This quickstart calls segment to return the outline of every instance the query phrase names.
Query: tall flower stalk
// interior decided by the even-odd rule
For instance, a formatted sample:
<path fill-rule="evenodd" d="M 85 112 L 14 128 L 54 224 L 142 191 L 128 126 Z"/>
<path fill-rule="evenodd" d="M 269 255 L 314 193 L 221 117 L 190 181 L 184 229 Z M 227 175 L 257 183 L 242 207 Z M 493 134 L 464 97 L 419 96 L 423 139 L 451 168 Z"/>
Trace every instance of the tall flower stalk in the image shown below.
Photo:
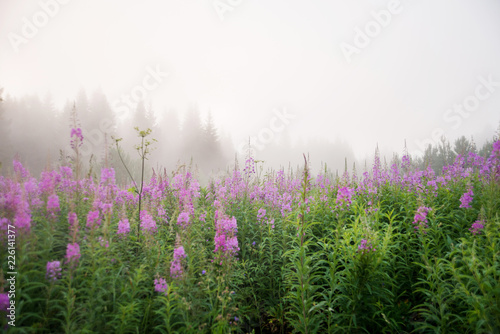
<path fill-rule="evenodd" d="M 140 157 L 141 161 L 141 177 L 140 186 L 139 188 L 135 180 L 129 170 L 122 157 L 120 148 L 118 143 L 123 139 L 119 138 L 114 139 L 118 154 L 118 155 L 128 174 L 134 184 L 134 192 L 138 195 L 137 230 L 137 237 L 140 238 L 140 231 L 141 227 L 139 222 L 141 221 L 142 197 L 143 193 L 145 164 L 145 160 L 147 160 L 147 156 L 151 153 L 151 144 L 157 140 L 153 139 L 150 141 L 145 138 L 151 134 L 152 130 L 148 128 L 147 130 L 141 130 L 137 127 L 133 128 L 137 131 L 138 135 L 141 139 L 141 143 L 135 147 Z"/>

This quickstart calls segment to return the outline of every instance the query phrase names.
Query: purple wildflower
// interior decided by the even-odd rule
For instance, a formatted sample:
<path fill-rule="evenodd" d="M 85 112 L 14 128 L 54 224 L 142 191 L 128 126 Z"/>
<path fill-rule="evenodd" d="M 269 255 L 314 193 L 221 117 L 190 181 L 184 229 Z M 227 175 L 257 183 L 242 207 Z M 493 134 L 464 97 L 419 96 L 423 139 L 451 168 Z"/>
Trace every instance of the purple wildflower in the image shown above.
<path fill-rule="evenodd" d="M 2 231 L 6 232 L 8 230 L 8 226 L 10 223 L 10 221 L 6 218 L 0 218 L 0 231 Z"/>
<path fill-rule="evenodd" d="M 105 239 L 101 236 L 99 236 L 98 240 L 101 246 L 102 247 L 109 248 L 109 241 Z"/>
<path fill-rule="evenodd" d="M 87 222 L 86 226 L 91 229 L 98 227 L 101 223 L 101 221 L 98 210 L 94 211 L 90 211 L 87 216 Z"/>
<path fill-rule="evenodd" d="M 423 207 L 419 207 L 415 215 L 413 223 L 417 226 L 413 227 L 417 230 L 421 229 L 420 228 L 424 229 L 428 227 L 427 222 L 428 224 L 427 217 L 428 212 L 432 210 L 432 209 L 427 207 L 421 206 Z M 425 229 L 423 233 L 426 233 Z"/>
<path fill-rule="evenodd" d="M 460 208 L 471 208 L 470 202 L 471 203 L 473 199 L 472 195 L 473 196 L 474 194 L 472 189 L 469 189 L 469 191 L 463 194 L 460 199 L 461 203 Z"/>
<path fill-rule="evenodd" d="M 189 221 L 190 218 L 188 213 L 187 212 L 184 212 L 180 213 L 177 219 L 177 225 L 179 225 L 185 228 L 186 227 L 190 224 Z"/>
<path fill-rule="evenodd" d="M 186 255 L 183 246 L 174 249 L 173 261 L 171 263 L 170 273 L 173 278 L 177 278 L 181 276 L 183 272 L 182 267 L 181 260 L 186 257 Z"/>
<path fill-rule="evenodd" d="M 130 231 L 130 224 L 128 219 L 123 219 L 118 222 L 118 229 L 117 234 L 121 234 L 125 235 L 129 233 Z"/>
<path fill-rule="evenodd" d="M 6 293 L 0 293 L 0 311 L 2 311 L 7 312 L 7 308 L 8 308 L 10 304 L 10 300 L 8 294 Z"/>
<path fill-rule="evenodd" d="M 231 254 L 234 254 L 239 250 L 237 237 L 235 236 L 231 236 L 233 237 L 227 238 L 226 250 Z"/>
<path fill-rule="evenodd" d="M 168 285 L 165 279 L 166 278 L 159 278 L 154 280 L 155 288 L 155 290 L 156 292 L 165 293 L 165 295 L 167 295 L 168 287 Z"/>
<path fill-rule="evenodd" d="M 23 210 L 24 211 L 17 212 L 15 217 L 14 220 L 14 224 L 17 228 L 22 229 L 26 229 L 24 230 L 29 231 L 31 227 L 31 214 Z"/>
<path fill-rule="evenodd" d="M 372 243 L 366 240 L 367 239 L 362 239 L 360 244 L 358 247 L 358 251 L 359 251 L 363 254 L 368 253 L 371 251 L 376 251 L 376 247 L 375 249 L 371 244 Z"/>
<path fill-rule="evenodd" d="M 13 161 L 13 168 L 16 175 L 20 178 L 25 178 L 29 177 L 29 172 L 23 167 L 22 163 L 15 159 Z"/>
<path fill-rule="evenodd" d="M 113 168 L 102 168 L 101 171 L 101 183 L 103 184 L 107 182 L 109 179 L 109 183 L 114 184 L 115 182 L 115 172 Z"/>
<path fill-rule="evenodd" d="M 59 212 L 60 210 L 60 206 L 59 197 L 55 194 L 53 194 L 48 197 L 47 206 L 47 211 L 51 212 L 52 213 Z"/>
<path fill-rule="evenodd" d="M 65 262 L 69 263 L 76 264 L 80 258 L 81 257 L 79 244 L 78 243 L 74 243 L 72 244 L 68 244 L 67 246 L 66 257 L 67 261 Z"/>
<path fill-rule="evenodd" d="M 223 258 L 228 257 L 235 255 L 238 250 L 239 252 L 238 241 L 236 236 L 237 230 L 237 223 L 235 217 L 229 218 L 226 216 L 219 219 L 216 224 L 216 234 L 214 238 L 215 248 L 214 253 L 221 252 L 220 256 Z"/>
<path fill-rule="evenodd" d="M 59 278 L 61 277 L 61 272 L 60 261 L 54 261 L 50 262 L 47 262 L 46 269 L 46 278 L 49 280 L 55 281 Z"/>
<path fill-rule="evenodd" d="M 493 144 L 493 152 L 497 154 L 500 154 L 500 140 L 499 140 L 494 143 Z"/>
<path fill-rule="evenodd" d="M 336 200 L 336 204 L 339 206 L 344 206 L 345 204 L 348 208 L 352 202 L 352 196 L 354 192 L 354 189 L 347 187 L 340 187 L 338 191 Z"/>
<path fill-rule="evenodd" d="M 141 223 L 141 229 L 143 233 L 147 233 L 152 234 L 157 231 L 157 228 L 156 223 L 153 218 L 148 212 L 144 210 L 145 211 L 141 211 L 140 217 Z"/>
<path fill-rule="evenodd" d="M 77 229 L 78 229 L 78 224 L 79 226 L 77 215 L 75 212 L 70 212 L 68 215 L 68 221 L 70 230 Z"/>
<path fill-rule="evenodd" d="M 81 146 L 83 141 L 83 139 L 82 130 L 79 128 L 72 128 L 71 130 L 71 134 L 70 136 L 72 137 L 71 142 L 71 146 L 74 150 L 75 149 Z"/>
<path fill-rule="evenodd" d="M 470 229 L 469 230 L 473 235 L 480 234 L 482 229 L 484 229 L 484 224 L 483 226 L 484 221 L 483 220 L 479 220 L 472 224 L 472 225 Z"/>
<path fill-rule="evenodd" d="M 260 222 L 265 217 L 266 213 L 266 209 L 262 208 L 258 210 L 257 219 Z"/>

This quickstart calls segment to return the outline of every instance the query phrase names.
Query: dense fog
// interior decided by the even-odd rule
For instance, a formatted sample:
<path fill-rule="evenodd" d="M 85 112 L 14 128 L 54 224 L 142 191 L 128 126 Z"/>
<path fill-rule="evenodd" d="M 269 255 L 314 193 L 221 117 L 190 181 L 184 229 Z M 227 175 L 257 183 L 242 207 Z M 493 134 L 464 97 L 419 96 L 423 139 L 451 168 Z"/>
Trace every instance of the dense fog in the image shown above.
<path fill-rule="evenodd" d="M 214 174 L 222 173 L 252 156 L 265 174 L 270 168 L 293 172 L 304 163 L 303 155 L 307 155 L 314 172 L 326 169 L 335 175 L 354 168 L 359 172 L 372 164 L 376 150 L 387 163 L 408 151 L 419 165 L 430 163 L 435 170 L 457 155 L 462 146 L 480 150 L 495 137 L 500 120 L 500 46 L 498 42 L 500 6 L 498 1 L 427 1 L 413 2 L 393 0 L 365 3 L 338 1 L 304 3 L 300 1 L 150 1 L 119 1 L 7 0 L 0 3 L 0 82 L 3 101 L 0 105 L 0 157 L 3 174 L 8 173 L 16 156 L 36 174 L 52 165 L 71 162 L 71 128 L 81 128 L 84 140 L 80 155 L 86 171 L 95 172 L 104 165 L 116 167 L 120 182 L 129 182 L 118 156 L 113 138 L 124 138 L 119 143 L 127 163 L 135 172 L 140 158 L 134 148 L 141 141 L 134 128 L 153 130 L 147 139 L 153 140 L 146 170 L 166 168 L 170 173 L 183 165 L 191 165 L 204 183 Z"/>

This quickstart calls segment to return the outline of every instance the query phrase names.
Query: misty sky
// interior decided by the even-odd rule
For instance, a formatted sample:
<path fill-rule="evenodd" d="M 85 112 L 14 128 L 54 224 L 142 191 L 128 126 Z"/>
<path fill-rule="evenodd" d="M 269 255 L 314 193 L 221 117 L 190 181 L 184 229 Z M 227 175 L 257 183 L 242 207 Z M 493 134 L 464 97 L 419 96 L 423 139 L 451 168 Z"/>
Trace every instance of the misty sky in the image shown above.
<path fill-rule="evenodd" d="M 411 153 L 419 149 L 418 143 L 432 138 L 432 133 L 442 133 L 451 139 L 461 135 L 474 135 L 478 142 L 492 136 L 500 120 L 500 0 L 396 1 L 196 0 L 132 1 L 84 0 L 0 0 L 0 85 L 9 95 L 39 94 L 42 98 L 49 90 L 60 107 L 83 87 L 90 93 L 101 87 L 116 108 L 122 106 L 121 95 L 142 91 L 136 86 L 149 86 L 146 97 L 160 118 L 166 108 L 183 112 L 196 102 L 204 115 L 210 109 L 217 126 L 230 133 L 236 145 L 249 136 L 258 136 L 262 129 L 273 127 L 274 110 L 284 110 L 291 115 L 285 126 L 293 139 L 317 137 L 349 141 L 358 159 L 373 152 L 376 143 L 385 151 L 402 151 L 405 138 Z M 162 72 L 155 82 L 150 72 Z"/>

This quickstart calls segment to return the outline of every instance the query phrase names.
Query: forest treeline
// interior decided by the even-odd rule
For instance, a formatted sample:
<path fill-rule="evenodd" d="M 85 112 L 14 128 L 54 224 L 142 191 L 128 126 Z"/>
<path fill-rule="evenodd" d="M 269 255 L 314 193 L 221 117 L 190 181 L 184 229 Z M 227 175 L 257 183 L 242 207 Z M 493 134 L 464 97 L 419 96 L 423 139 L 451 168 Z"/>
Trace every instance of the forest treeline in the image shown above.
<path fill-rule="evenodd" d="M 87 172 L 95 172 L 104 166 L 116 168 L 118 182 L 128 182 L 126 173 L 118 156 L 114 138 L 123 138 L 119 143 L 124 161 L 133 171 L 138 169 L 139 156 L 134 148 L 140 140 L 134 127 L 143 130 L 150 128 L 152 132 L 150 140 L 155 139 L 148 162 L 149 168 L 165 168 L 170 171 L 183 163 L 194 163 L 204 173 L 215 170 L 227 163 L 232 147 L 231 139 L 219 135 L 210 115 L 203 121 L 199 111 L 196 107 L 188 109 L 182 121 L 177 112 L 169 111 L 162 113 L 163 118 L 158 118 L 150 106 L 143 102 L 139 102 L 131 114 L 120 117 L 111 107 L 109 100 L 103 92 L 99 90 L 90 95 L 81 89 L 75 99 L 70 101 L 60 110 L 56 108 L 50 95 L 42 99 L 36 96 L 26 96 L 21 98 L 3 97 L 0 106 L 0 161 L 3 165 L 2 172 L 7 172 L 13 158 L 18 158 L 36 175 L 55 164 L 70 163 L 69 159 L 72 154 L 70 134 L 72 128 L 81 128 L 84 139 L 80 151 L 81 159 Z"/>
<path fill-rule="evenodd" d="M 229 135 L 216 127 L 210 113 L 204 119 L 195 105 L 182 112 L 171 110 L 155 112 L 149 103 L 139 102 L 129 114 L 120 114 L 113 110 L 107 97 L 100 89 L 90 94 L 81 89 L 73 100 L 68 100 L 62 110 L 56 107 L 50 94 L 41 99 L 36 95 L 15 98 L 0 92 L 0 174 L 10 173 L 12 159 L 16 158 L 29 168 L 35 176 L 57 164 L 69 164 L 72 154 L 70 133 L 72 128 L 81 128 L 84 139 L 80 152 L 85 173 L 98 173 L 101 167 L 114 167 L 118 183 L 127 184 L 130 180 L 119 158 L 114 138 L 123 138 L 119 143 L 124 161 L 134 175 L 138 175 L 140 169 L 139 156 L 134 148 L 140 140 L 134 128 L 153 130 L 150 139 L 156 140 L 148 160 L 148 171 L 165 168 L 170 173 L 183 165 L 190 164 L 203 182 L 215 173 L 223 173 L 236 163 L 244 164 L 246 152 L 237 152 L 238 143 L 234 143 Z M 345 169 L 363 172 L 365 164 L 370 166 L 374 155 L 367 161 L 356 161 L 353 150 L 347 142 L 340 140 L 332 142 L 324 138 L 301 141 L 292 145 L 291 140 L 293 134 L 286 129 L 262 150 L 252 150 L 255 159 L 267 167 L 295 170 L 302 162 L 302 153 L 307 153 L 318 169 L 328 168 L 332 174 L 342 174 Z M 429 164 L 438 174 L 444 166 L 453 162 L 457 154 L 477 153 L 485 157 L 489 155 L 495 137 L 477 147 L 473 138 L 463 136 L 450 143 L 444 136 L 439 144 L 428 146 L 423 156 L 411 158 L 415 167 L 426 168 Z M 385 158 L 385 163 L 390 165 L 402 155 L 404 151 Z"/>

